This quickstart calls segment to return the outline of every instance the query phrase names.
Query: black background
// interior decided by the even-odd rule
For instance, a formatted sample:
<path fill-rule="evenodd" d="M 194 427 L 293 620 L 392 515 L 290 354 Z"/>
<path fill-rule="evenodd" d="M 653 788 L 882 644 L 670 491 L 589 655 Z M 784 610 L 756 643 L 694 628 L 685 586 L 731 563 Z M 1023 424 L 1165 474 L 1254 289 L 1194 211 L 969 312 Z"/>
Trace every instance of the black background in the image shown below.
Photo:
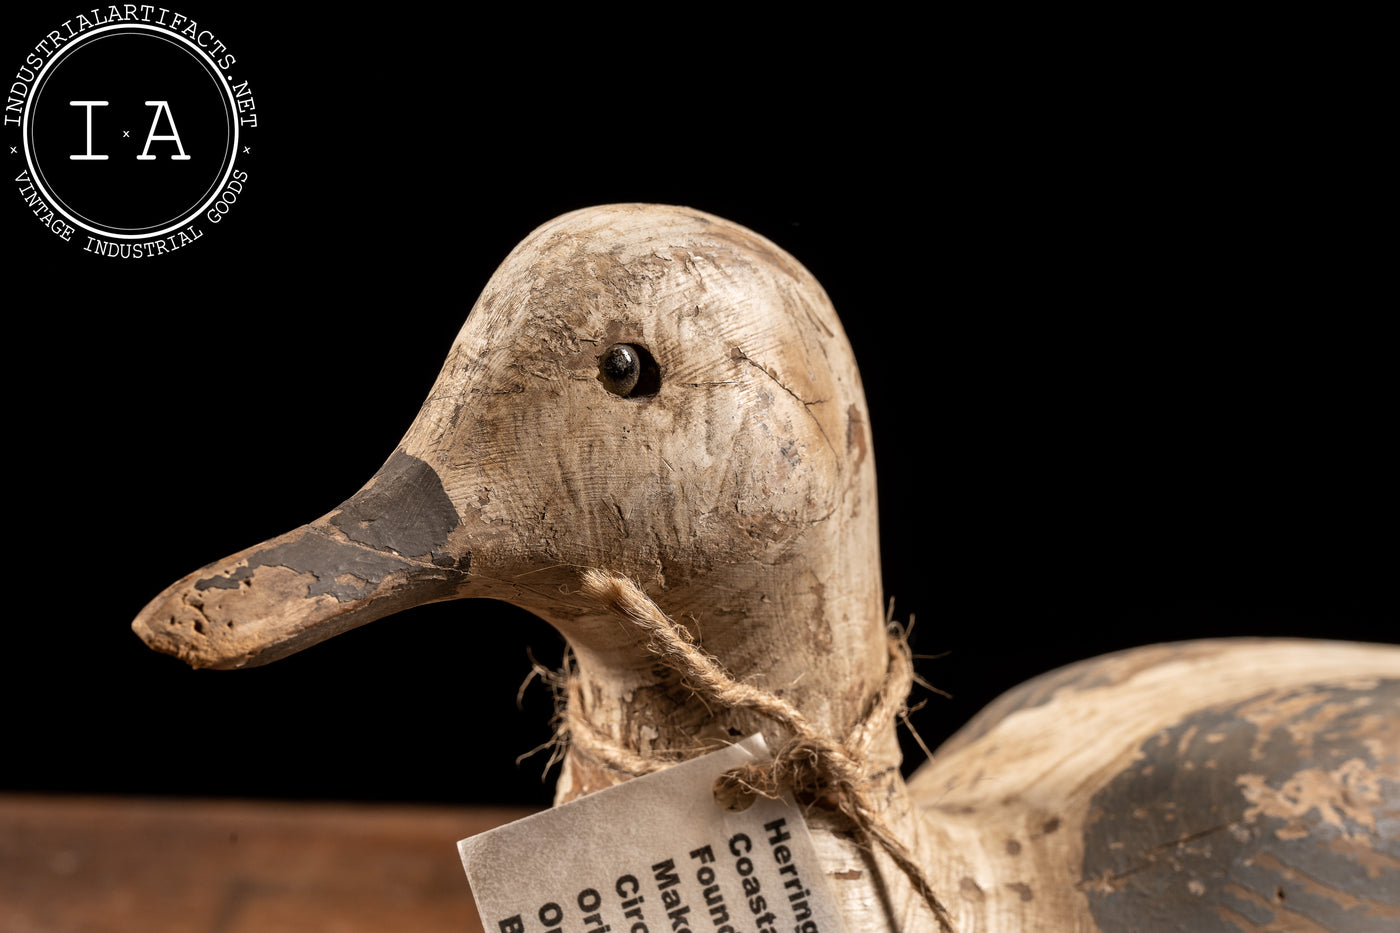
<path fill-rule="evenodd" d="M 933 697 L 913 721 L 934 745 L 999 693 L 1031 675 L 1097 653 L 1166 639 L 1276 634 L 1400 642 L 1393 592 L 1396 523 L 1393 354 L 1382 312 L 1355 284 L 1374 257 L 1348 239 L 1324 106 L 1277 70 L 1264 82 L 1224 50 L 1197 49 L 1187 71 L 1173 55 L 1020 56 L 985 37 L 893 50 L 850 28 L 816 46 L 746 24 L 680 39 L 666 27 L 583 38 L 568 22 L 497 28 L 410 8 L 369 19 L 209 4 L 179 7 L 226 42 L 258 99 L 246 196 L 193 247 L 151 260 L 102 259 L 57 241 L 26 212 L 14 187 L 0 200 L 8 335 L 8 600 L 0 682 L 7 738 L 0 787 L 6 790 L 469 802 L 546 802 L 541 759 L 514 760 L 548 737 L 549 700 L 537 685 L 516 708 L 529 650 L 553 664 L 562 645 L 549 626 L 511 607 L 482 601 L 431 606 L 378 622 L 267 668 L 197 673 L 147 650 L 127 627 L 144 603 L 188 571 L 327 512 L 377 470 L 410 422 L 476 295 L 507 251 L 535 226 L 574 207 L 628 200 L 680 203 L 731 218 L 775 240 L 818 275 L 842 316 L 866 381 L 879 471 L 885 582 L 902 618 L 914 614 L 921 674 L 954 697 Z M 36 40 L 68 14 L 8 12 L 1 62 L 9 75 Z"/>

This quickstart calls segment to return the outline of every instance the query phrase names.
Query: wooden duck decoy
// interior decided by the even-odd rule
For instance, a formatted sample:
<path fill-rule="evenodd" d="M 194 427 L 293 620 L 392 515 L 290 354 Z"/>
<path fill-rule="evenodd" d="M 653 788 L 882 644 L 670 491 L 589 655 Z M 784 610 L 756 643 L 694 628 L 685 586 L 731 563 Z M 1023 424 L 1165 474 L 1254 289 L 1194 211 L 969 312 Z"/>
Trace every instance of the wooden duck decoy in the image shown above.
<path fill-rule="evenodd" d="M 1226 640 L 1149 647 L 1084 662 L 1026 683 L 989 706 L 904 785 L 892 715 L 873 716 L 902 657 L 890 648 L 881 591 L 872 446 L 859 374 L 835 311 L 814 277 L 773 243 L 737 225 L 690 209 L 617 204 L 573 212 L 539 227 L 507 257 L 474 306 L 417 418 L 381 470 L 354 497 L 316 521 L 190 574 L 149 603 L 132 625 L 148 645 L 203 668 L 264 664 L 381 617 L 423 603 L 469 597 L 504 599 L 543 617 L 565 635 L 576 659 L 569 711 L 575 734 L 555 796 L 561 803 L 632 777 L 603 747 L 643 760 L 673 760 L 757 731 L 782 749 L 792 729 L 749 707 L 707 702 L 679 672 L 657 663 L 643 628 L 619 625 L 617 606 L 582 584 L 587 569 L 628 578 L 731 677 L 797 709 L 814 731 L 845 743 L 858 731 L 861 792 L 922 873 L 934 898 L 819 793 L 808 813 L 820 856 L 850 931 L 1104 931 L 1394 930 L 1400 927 L 1400 648 L 1323 642 Z"/>

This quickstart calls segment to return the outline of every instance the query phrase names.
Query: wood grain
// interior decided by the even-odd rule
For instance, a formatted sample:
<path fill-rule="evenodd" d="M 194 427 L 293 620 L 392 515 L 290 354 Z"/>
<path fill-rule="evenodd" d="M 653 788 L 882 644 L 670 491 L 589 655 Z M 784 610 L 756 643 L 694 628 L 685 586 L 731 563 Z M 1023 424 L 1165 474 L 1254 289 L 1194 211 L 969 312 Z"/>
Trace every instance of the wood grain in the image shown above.
<path fill-rule="evenodd" d="M 13 933 L 377 933 L 388 930 L 482 932 L 455 844 L 457 840 L 524 815 L 523 811 L 414 806 L 274 803 L 0 795 L 0 930 Z"/>

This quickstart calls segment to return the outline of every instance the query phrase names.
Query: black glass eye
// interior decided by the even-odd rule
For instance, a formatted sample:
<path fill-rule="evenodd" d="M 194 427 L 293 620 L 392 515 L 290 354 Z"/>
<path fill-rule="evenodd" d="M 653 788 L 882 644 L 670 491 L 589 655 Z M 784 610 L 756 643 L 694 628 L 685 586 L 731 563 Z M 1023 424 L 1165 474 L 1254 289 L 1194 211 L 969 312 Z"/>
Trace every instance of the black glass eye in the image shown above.
<path fill-rule="evenodd" d="M 617 395 L 626 397 L 634 390 L 641 374 L 641 363 L 634 346 L 626 344 L 616 344 L 605 352 L 600 361 L 600 380 L 609 391 Z"/>
<path fill-rule="evenodd" d="M 654 395 L 660 389 L 660 377 L 659 368 L 650 353 L 640 345 L 619 343 L 612 346 L 601 355 L 599 362 L 599 380 L 609 392 L 622 397 L 634 397 Z"/>

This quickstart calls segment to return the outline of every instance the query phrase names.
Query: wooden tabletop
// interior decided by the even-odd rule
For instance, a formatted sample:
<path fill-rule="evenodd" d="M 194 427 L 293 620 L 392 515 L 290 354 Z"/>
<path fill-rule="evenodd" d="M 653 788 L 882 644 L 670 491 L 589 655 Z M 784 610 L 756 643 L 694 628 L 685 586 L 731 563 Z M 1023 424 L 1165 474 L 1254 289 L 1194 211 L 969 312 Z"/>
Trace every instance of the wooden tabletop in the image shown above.
<path fill-rule="evenodd" d="M 0 929 L 10 933 L 281 933 L 359 933 L 363 931 L 482 931 L 455 845 L 458 840 L 527 814 L 522 810 L 413 806 L 0 795 Z"/>

